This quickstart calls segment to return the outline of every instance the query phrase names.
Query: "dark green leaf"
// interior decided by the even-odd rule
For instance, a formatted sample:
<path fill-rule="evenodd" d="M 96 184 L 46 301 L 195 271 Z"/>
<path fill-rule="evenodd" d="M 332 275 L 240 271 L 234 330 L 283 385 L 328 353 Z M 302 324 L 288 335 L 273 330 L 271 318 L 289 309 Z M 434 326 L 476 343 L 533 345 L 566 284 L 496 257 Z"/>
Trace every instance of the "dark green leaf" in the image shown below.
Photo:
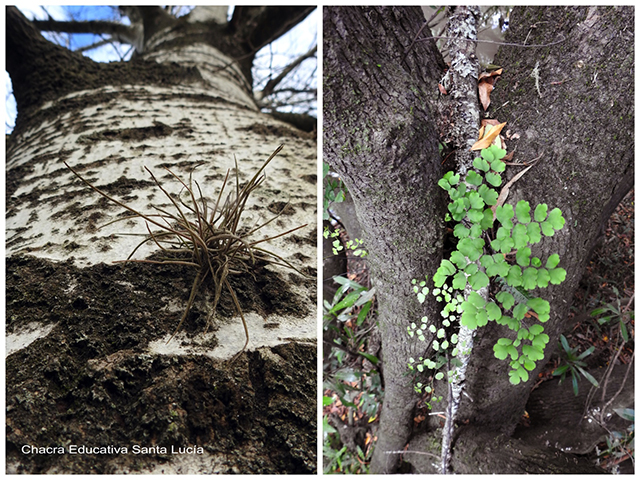
<path fill-rule="evenodd" d="M 595 349 L 595 346 L 592 346 L 580 354 L 577 358 L 577 360 L 582 360 L 588 356 L 592 354 Z"/>
<path fill-rule="evenodd" d="M 331 309 L 331 313 L 336 313 L 342 310 L 353 306 L 355 302 L 360 296 L 360 292 L 351 292 L 342 300 Z"/>
<path fill-rule="evenodd" d="M 564 374 L 569 368 L 569 366 L 567 365 L 562 365 L 554 370 L 553 372 L 553 376 L 559 376 Z"/>
<path fill-rule="evenodd" d="M 361 326 L 366 318 L 371 308 L 372 304 L 373 303 L 369 302 L 365 304 L 364 305 L 360 311 L 357 318 L 357 326 Z"/>
<path fill-rule="evenodd" d="M 628 421 L 634 422 L 635 420 L 635 414 L 634 409 L 628 408 L 613 408 L 614 412 L 622 418 Z"/>
<path fill-rule="evenodd" d="M 581 367 L 577 367 L 577 368 L 580 372 L 591 384 L 597 388 L 599 387 L 599 385 L 597 381 L 592 375 L 582 368 Z"/>
<path fill-rule="evenodd" d="M 373 364 L 378 366 L 379 360 L 376 356 L 363 352 L 358 352 L 360 355 L 364 357 L 372 363 Z"/>

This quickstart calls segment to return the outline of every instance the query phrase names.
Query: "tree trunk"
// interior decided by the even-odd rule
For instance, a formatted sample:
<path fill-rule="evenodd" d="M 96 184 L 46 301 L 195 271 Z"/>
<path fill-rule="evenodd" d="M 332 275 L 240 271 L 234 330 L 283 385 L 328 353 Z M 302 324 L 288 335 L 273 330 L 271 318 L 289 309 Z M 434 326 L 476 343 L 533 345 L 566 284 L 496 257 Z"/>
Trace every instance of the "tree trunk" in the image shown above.
<path fill-rule="evenodd" d="M 572 297 L 601 228 L 611 212 L 633 184 L 633 9 L 585 7 L 517 8 L 512 13 L 507 43 L 553 44 L 542 48 L 501 47 L 494 62 L 505 69 L 491 97 L 492 107 L 488 116 L 507 123 L 507 129 L 521 139 L 508 141 L 508 150 L 516 150 L 514 161 L 528 161 L 542 155 L 542 160 L 511 188 L 508 204 L 525 198 L 534 207 L 541 202 L 561 209 L 566 220 L 565 228 L 532 249 L 532 255 L 543 258 L 557 252 L 568 275 L 564 283 L 533 294 L 550 301 L 552 318 L 543 326 L 550 338 L 544 358 L 530 375 L 530 380 L 517 386 L 509 384 L 508 363 L 495 359 L 492 346 L 509 332 L 493 323 L 477 331 L 472 357 L 466 375 L 466 387 L 456 422 L 469 425 L 455 434 L 452 465 L 456 472 L 481 473 L 463 450 L 481 429 L 485 445 L 505 446 L 523 412 L 536 375 L 550 357 L 564 328 Z M 325 42 L 324 97 L 325 158 L 342 177 L 354 197 L 359 219 L 367 232 L 373 281 L 378 294 L 379 320 L 383 334 L 385 396 L 371 471 L 382 473 L 393 472 L 399 463 L 385 452 L 403 449 L 411 436 L 411 413 L 415 402 L 405 364 L 419 346 L 405 334 L 408 325 L 426 313 L 439 315 L 439 308 L 428 301 L 421 312 L 411 291 L 410 279 L 435 274 L 441 255 L 445 201 L 435 184 L 442 174 L 436 147 L 438 132 L 434 125 L 447 126 L 447 109 L 440 108 L 437 93 L 444 66 L 432 40 L 419 41 L 407 52 L 421 25 L 421 14 L 417 10 L 400 8 L 341 8 L 325 8 L 324 33 Z M 418 435 L 407 450 L 439 454 L 439 420 L 433 416 L 428 432 Z M 526 472 L 532 463 L 525 460 L 501 472 L 498 465 L 493 473 Z M 571 458 L 559 467 L 549 460 L 548 473 L 572 464 Z M 505 182 L 518 172 L 508 167 Z M 543 456 L 565 455 L 544 449 Z M 538 80 L 533 77 L 537 64 Z"/>
<path fill-rule="evenodd" d="M 20 115 L 7 147 L 7 471 L 22 473 L 108 473 L 142 471 L 172 473 L 308 473 L 316 470 L 316 143 L 313 137 L 259 112 L 243 69 L 200 34 L 203 25 L 153 23 L 153 42 L 135 62 L 98 64 L 44 40 L 16 9 L 7 9 L 8 68 L 13 80 Z M 76 178 L 63 161 L 103 191 L 135 209 L 150 215 L 174 208 L 145 168 L 154 174 L 164 189 L 175 197 L 185 190 L 163 167 L 188 183 L 191 173 L 212 207 L 227 173 L 231 171 L 222 202 L 237 182 L 246 183 L 280 143 L 285 149 L 268 165 L 264 182 L 247 204 L 240 224 L 247 230 L 283 213 L 253 236 L 257 241 L 305 225 L 294 232 L 261 244 L 301 271 L 273 265 L 253 267 L 248 274 L 228 276 L 248 323 L 250 342 L 247 351 L 234 362 L 226 361 L 242 349 L 246 336 L 231 295 L 222 293 L 212 329 L 204 335 L 215 291 L 211 282 L 203 283 L 181 331 L 169 343 L 187 303 L 197 270 L 189 266 L 113 262 L 125 260 L 147 233 L 145 223 L 134 217 L 121 221 L 125 210 L 95 193 Z M 159 252 L 154 242 L 146 242 L 132 257 L 144 260 Z M 107 449 L 96 455 L 69 455 L 72 445 Z M 43 455 L 23 446 L 64 449 L 65 454 Z"/>
<path fill-rule="evenodd" d="M 331 8 L 325 9 L 324 24 L 325 39 L 324 62 L 325 91 L 324 126 L 324 156 L 346 184 L 354 200 L 359 221 L 364 230 L 373 285 L 378 290 L 379 320 L 384 356 L 385 400 L 381 415 L 381 430 L 386 433 L 380 436 L 372 465 L 373 471 L 388 472 L 395 469 L 399 456 L 390 452 L 402 449 L 408 437 L 416 399 L 409 377 L 405 376 L 408 357 L 420 357 L 419 345 L 406 342 L 408 323 L 425 315 L 437 315 L 435 308 L 425 309 L 419 304 L 411 287 L 412 278 L 432 269 L 440 261 L 442 240 L 441 225 L 431 219 L 443 217 L 441 195 L 436 183 L 441 174 L 439 163 L 427 160 L 438 157 L 433 108 L 434 94 L 423 87 L 434 82 L 440 73 L 426 65 L 444 65 L 423 46 L 403 56 L 420 24 L 419 8 L 412 12 L 394 8 Z"/>

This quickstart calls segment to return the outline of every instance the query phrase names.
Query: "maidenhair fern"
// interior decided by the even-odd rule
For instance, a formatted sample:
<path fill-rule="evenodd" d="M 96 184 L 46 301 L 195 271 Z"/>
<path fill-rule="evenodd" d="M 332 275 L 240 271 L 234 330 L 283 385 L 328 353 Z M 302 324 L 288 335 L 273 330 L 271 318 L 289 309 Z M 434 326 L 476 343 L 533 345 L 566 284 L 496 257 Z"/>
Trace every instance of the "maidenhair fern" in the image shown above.
<path fill-rule="evenodd" d="M 409 335 L 427 341 L 425 334 L 428 330 L 435 357 L 409 361 L 409 369 L 439 368 L 444 364 L 443 357 L 458 355 L 457 337 L 455 328 L 448 328 L 456 322 L 472 330 L 480 328 L 492 321 L 514 332 L 508 337 L 500 338 L 493 347 L 495 358 L 509 361 L 511 368 L 509 376 L 512 385 L 527 380 L 537 361 L 544 358 L 544 349 L 549 340 L 542 324 L 550 319 L 550 306 L 548 301 L 530 294 L 535 288 L 545 288 L 550 284 L 560 284 L 566 278 L 566 271 L 558 266 L 560 259 L 557 253 L 543 259 L 533 256 L 530 248 L 563 228 L 565 220 L 557 207 L 549 211 L 547 204 L 539 204 L 532 210 L 529 202 L 522 200 L 515 205 L 497 205 L 499 196 L 496 190 L 501 185 L 505 164 L 502 159 L 507 152 L 493 144 L 473 160 L 473 168 L 462 180 L 459 175 L 449 171 L 438 183 L 449 195 L 450 201 L 445 219 L 457 221 L 452 233 L 457 239 L 457 246 L 447 259 L 443 259 L 433 278 L 434 287 L 430 293 L 445 304 L 438 322 L 422 317 L 419 328 L 414 322 L 408 329 Z M 429 293 L 428 276 L 423 281 L 413 280 L 414 290 L 420 302 L 424 302 Z M 493 280 L 500 290 L 493 298 L 486 299 L 477 292 L 488 286 Z M 487 231 L 498 221 L 495 237 L 490 240 Z M 514 260 L 507 260 L 506 255 L 514 253 Z"/>

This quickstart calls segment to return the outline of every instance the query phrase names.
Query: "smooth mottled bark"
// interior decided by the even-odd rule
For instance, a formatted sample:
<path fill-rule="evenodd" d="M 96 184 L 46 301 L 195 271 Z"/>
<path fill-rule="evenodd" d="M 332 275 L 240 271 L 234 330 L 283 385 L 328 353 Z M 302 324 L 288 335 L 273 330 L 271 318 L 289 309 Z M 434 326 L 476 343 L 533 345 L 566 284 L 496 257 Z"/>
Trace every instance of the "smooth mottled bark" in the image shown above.
<path fill-rule="evenodd" d="M 7 288 L 7 472 L 12 473 L 314 473 L 316 468 L 316 262 L 317 146 L 315 137 L 259 112 L 243 63 L 257 45 L 282 32 L 282 24 L 270 30 L 269 8 L 240 10 L 232 27 L 170 18 L 158 8 L 143 8 L 147 42 L 135 61 L 99 64 L 47 41 L 16 8 L 7 9 L 7 68 L 12 78 L 19 111 L 15 129 L 8 139 L 6 168 Z M 247 273 L 228 275 L 249 327 L 249 348 L 233 363 L 228 361 L 246 342 L 237 307 L 227 290 L 221 293 L 215 317 L 210 313 L 216 292 L 210 277 L 201 284 L 182 329 L 169 341 L 183 313 L 197 272 L 192 265 L 123 263 L 148 232 L 144 222 L 91 190 L 71 173 L 64 161 L 94 185 L 120 201 L 150 216 L 168 210 L 177 216 L 176 203 L 192 222 L 195 214 L 183 187 L 165 168 L 188 184 L 192 177 L 196 197 L 205 197 L 211 210 L 230 171 L 221 205 L 236 185 L 248 182 L 280 143 L 285 147 L 266 169 L 264 182 L 249 200 L 238 226 L 244 233 L 282 214 L 250 237 L 253 243 L 304 225 L 300 230 L 257 245 L 271 250 L 300 270 L 249 262 Z M 155 242 L 146 242 L 131 258 L 143 261 L 177 253 L 160 251 Z M 100 454 L 69 454 L 70 445 L 119 448 Z M 22 450 L 23 445 L 65 450 L 65 454 L 45 455 Z M 200 451 L 182 455 L 167 452 L 198 446 Z M 169 200 L 151 178 L 149 170 L 172 196 Z M 157 448 L 149 454 L 136 455 L 133 447 Z M 291 26 L 294 20 L 279 9 L 282 23 Z"/>

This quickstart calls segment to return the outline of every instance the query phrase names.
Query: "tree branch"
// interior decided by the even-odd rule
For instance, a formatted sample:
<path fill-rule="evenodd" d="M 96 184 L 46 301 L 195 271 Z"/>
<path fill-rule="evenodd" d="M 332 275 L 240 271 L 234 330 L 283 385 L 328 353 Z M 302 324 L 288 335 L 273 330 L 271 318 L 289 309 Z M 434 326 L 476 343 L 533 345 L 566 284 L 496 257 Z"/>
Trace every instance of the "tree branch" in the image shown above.
<path fill-rule="evenodd" d="M 256 52 L 264 46 L 270 43 L 289 31 L 306 18 L 317 7 L 313 6 L 291 7 L 239 7 L 235 8 L 230 24 L 231 28 L 247 41 L 247 52 L 252 51 Z"/>
<path fill-rule="evenodd" d="M 33 20 L 32 22 L 35 27 L 41 31 L 69 33 L 71 34 L 86 33 L 98 35 L 110 35 L 114 41 L 135 46 L 137 50 L 141 50 L 142 36 L 141 25 L 132 24 L 128 26 L 120 23 L 108 21 L 58 21 L 51 19 L 45 20 Z M 83 51 L 100 46 L 96 45 L 96 47 L 86 48 L 78 51 Z"/>
<path fill-rule="evenodd" d="M 75 33 L 79 33 L 108 34 L 114 36 L 118 36 L 122 38 L 135 35 L 133 29 L 129 26 L 114 22 L 106 21 L 58 21 L 50 19 L 48 20 L 32 20 L 33 25 L 41 31 Z"/>
<path fill-rule="evenodd" d="M 282 72 L 276 77 L 268 82 L 264 88 L 259 94 L 259 100 L 261 100 L 267 96 L 273 93 L 276 86 L 292 71 L 297 67 L 305 60 L 312 57 L 316 55 L 317 49 L 317 45 L 316 45 L 306 53 L 302 55 L 296 59 L 284 68 Z"/>

